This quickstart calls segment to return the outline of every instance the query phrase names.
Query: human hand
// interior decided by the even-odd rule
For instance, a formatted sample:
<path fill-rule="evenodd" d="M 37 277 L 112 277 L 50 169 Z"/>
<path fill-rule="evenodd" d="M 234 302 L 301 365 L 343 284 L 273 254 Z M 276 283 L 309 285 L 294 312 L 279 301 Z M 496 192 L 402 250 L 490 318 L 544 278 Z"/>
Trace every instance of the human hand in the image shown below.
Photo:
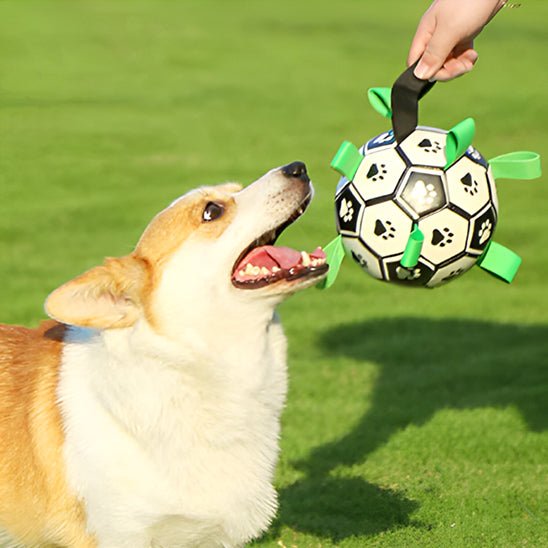
<path fill-rule="evenodd" d="M 420 59 L 414 73 L 417 78 L 443 81 L 450 80 L 471 71 L 478 57 L 477 53 L 473 46 L 473 40 L 481 31 L 484 27 L 504 5 L 505 0 L 435 0 L 421 19 L 411 45 L 407 61 L 408 67 Z"/>

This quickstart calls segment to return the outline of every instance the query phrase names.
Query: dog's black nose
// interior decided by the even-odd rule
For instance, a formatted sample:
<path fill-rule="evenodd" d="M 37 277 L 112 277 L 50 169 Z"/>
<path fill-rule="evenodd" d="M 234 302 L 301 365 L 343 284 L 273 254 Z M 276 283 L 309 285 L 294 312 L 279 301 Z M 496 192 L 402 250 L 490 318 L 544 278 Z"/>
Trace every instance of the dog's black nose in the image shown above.
<path fill-rule="evenodd" d="M 306 166 L 303 162 L 297 161 L 289 164 L 281 168 L 283 175 L 289 178 L 295 178 L 299 179 L 304 182 L 309 182 L 310 180 L 306 170 Z"/>

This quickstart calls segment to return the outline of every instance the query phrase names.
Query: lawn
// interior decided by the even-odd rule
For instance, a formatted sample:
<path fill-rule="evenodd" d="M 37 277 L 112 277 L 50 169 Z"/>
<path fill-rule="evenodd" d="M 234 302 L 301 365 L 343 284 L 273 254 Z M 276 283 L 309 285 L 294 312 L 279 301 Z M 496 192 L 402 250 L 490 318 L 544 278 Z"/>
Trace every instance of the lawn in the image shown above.
<path fill-rule="evenodd" d="M 333 238 L 333 193 L 337 178 L 328 163 L 344 138 L 360 144 L 388 125 L 367 104 L 365 92 L 369 86 L 389 85 L 403 68 L 407 49 L 426 1 L 199 0 L 0 0 L 0 320 L 34 326 L 43 316 L 42 303 L 50 290 L 109 256 L 129 253 L 148 220 L 174 198 L 195 186 L 229 180 L 250 182 L 272 167 L 296 160 L 305 160 L 318 192 L 308 214 L 283 237 L 284 243 L 306 250 Z M 282 452 L 276 478 L 281 504 L 278 519 L 256 546 L 273 547 L 471 547 L 548 546 L 548 531 L 548 186 L 544 180 L 498 182 L 501 216 L 495 239 L 523 255 L 523 267 L 510 287 L 477 270 L 436 291 L 403 289 L 376 282 L 347 261 L 336 284 L 327 291 L 307 290 L 280 307 L 289 340 L 290 393 L 283 421 Z M 422 123 L 448 128 L 469 115 L 477 122 L 476 146 L 489 158 L 512 150 L 533 149 L 548 157 L 546 64 L 548 4 L 542 0 L 528 0 L 518 9 L 505 9 L 477 40 L 480 59 L 472 75 L 434 88 L 421 107 Z"/>

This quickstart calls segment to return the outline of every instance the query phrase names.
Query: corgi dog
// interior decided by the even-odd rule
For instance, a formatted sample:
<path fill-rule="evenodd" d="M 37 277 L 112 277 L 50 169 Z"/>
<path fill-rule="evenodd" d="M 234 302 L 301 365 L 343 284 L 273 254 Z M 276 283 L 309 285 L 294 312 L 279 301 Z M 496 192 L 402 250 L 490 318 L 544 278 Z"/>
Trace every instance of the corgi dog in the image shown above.
<path fill-rule="evenodd" d="M 51 292 L 44 307 L 51 319 L 36 329 L 0 325 L 0 546 L 118 548 L 238 547 L 263 534 L 278 509 L 272 482 L 279 449 L 280 416 L 286 395 L 286 342 L 274 309 L 286 297 L 321 280 L 327 272 L 326 256 L 320 248 L 311 254 L 273 245 L 281 232 L 304 212 L 312 197 L 312 187 L 303 162 L 297 162 L 272 170 L 245 188 L 233 183 L 196 189 L 178 199 L 152 219 L 131 255 L 107 260 Z"/>

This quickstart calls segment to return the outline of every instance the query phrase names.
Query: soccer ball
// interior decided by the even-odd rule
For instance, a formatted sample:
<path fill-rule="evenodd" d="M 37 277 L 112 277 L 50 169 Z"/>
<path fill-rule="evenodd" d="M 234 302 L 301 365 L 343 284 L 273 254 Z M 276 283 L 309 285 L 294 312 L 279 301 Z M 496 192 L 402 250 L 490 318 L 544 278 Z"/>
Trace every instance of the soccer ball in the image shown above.
<path fill-rule="evenodd" d="M 343 176 L 337 187 L 335 203 L 337 228 L 346 250 L 364 270 L 377 279 L 412 286 L 435 287 L 454 279 L 470 269 L 478 260 L 490 242 L 498 220 L 498 204 L 494 177 L 487 161 L 474 147 L 469 146 L 459 159 L 447 167 L 445 151 L 448 132 L 440 129 L 419 126 L 400 143 L 396 142 L 392 130 L 381 134 L 368 141 L 358 152 L 364 157 L 351 181 Z M 417 263 L 411 267 L 402 266 L 401 261 L 411 233 L 418 229 L 424 238 Z"/>

